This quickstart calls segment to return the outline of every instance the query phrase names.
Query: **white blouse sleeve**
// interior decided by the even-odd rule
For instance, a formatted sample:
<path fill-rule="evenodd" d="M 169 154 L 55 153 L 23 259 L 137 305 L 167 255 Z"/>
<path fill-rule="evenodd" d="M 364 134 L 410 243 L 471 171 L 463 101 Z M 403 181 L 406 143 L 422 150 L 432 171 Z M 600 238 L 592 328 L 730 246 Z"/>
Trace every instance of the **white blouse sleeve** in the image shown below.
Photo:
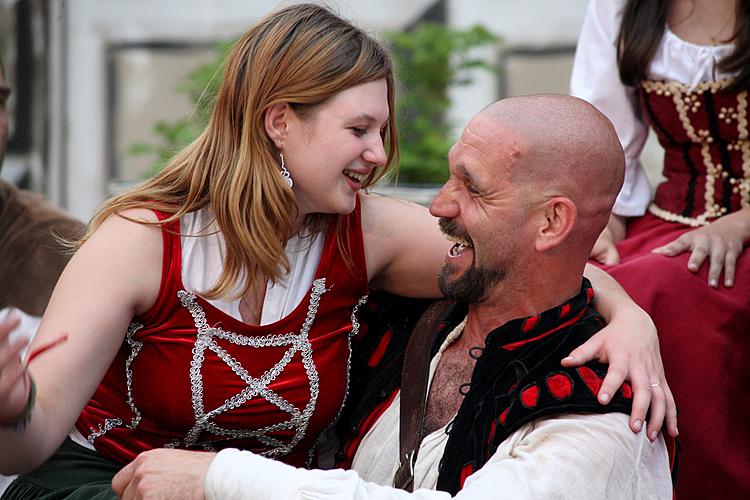
<path fill-rule="evenodd" d="M 646 437 L 645 431 L 635 435 L 628 426 L 628 415 L 617 413 L 600 414 L 570 414 L 538 419 L 519 429 L 505 441 L 509 445 L 504 451 L 502 446 L 482 468 L 468 478 L 459 496 L 466 499 L 485 498 L 530 500 L 535 499 L 557 499 L 564 500 L 606 498 L 611 500 L 640 498 L 658 500 L 667 500 L 673 498 L 666 446 L 661 436 L 652 443 Z"/>
<path fill-rule="evenodd" d="M 468 478 L 464 487 L 455 498 L 466 499 L 488 498 L 511 500 L 605 498 L 615 499 L 646 498 L 658 500 L 671 498 L 671 485 L 666 448 L 661 438 L 652 443 L 647 440 L 644 433 L 634 434 L 628 429 L 628 415 L 612 413 L 603 415 L 567 415 L 537 420 L 521 428 L 508 438 L 506 450 L 499 449 L 483 467 Z M 224 450 L 217 455 L 208 472 L 205 483 L 206 499 L 263 499 L 276 500 L 299 499 L 353 499 L 357 500 L 412 499 L 451 499 L 449 493 L 423 489 L 410 493 L 387 486 L 380 486 L 362 480 L 354 471 L 332 470 L 303 470 L 244 451 Z"/>
<path fill-rule="evenodd" d="M 577 46 L 571 80 L 571 94 L 590 102 L 609 118 L 615 127 L 623 147 L 626 159 L 626 168 L 623 186 L 614 205 L 613 213 L 624 216 L 639 216 L 644 214 L 651 199 L 652 189 L 639 158 L 648 134 L 648 127 L 641 118 L 634 88 L 623 85 L 619 77 L 616 46 L 624 0 L 591 0 L 589 4 Z"/>

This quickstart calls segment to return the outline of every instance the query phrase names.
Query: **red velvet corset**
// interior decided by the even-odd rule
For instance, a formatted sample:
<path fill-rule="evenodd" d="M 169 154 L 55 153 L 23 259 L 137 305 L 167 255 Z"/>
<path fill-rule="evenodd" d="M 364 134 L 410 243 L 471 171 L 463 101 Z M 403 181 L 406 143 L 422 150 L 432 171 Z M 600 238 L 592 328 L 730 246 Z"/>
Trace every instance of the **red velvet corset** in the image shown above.
<path fill-rule="evenodd" d="M 639 94 L 645 113 L 665 150 L 663 173 L 667 180 L 658 186 L 653 204 L 648 208 L 653 214 L 666 220 L 694 226 L 704 225 L 723 215 L 750 206 L 750 143 L 748 136 L 748 88 L 726 91 L 732 80 L 701 83 L 692 89 L 685 85 L 673 82 L 642 81 Z"/>
<path fill-rule="evenodd" d="M 318 435 L 334 421 L 340 411 L 348 389 L 350 339 L 360 330 L 355 314 L 366 298 L 367 283 L 359 204 L 354 212 L 341 218 L 350 243 L 356 277 L 347 266 L 337 246 L 336 221 L 332 221 L 327 230 L 322 254 L 311 290 L 293 312 L 276 323 L 262 326 L 247 325 L 229 316 L 201 298 L 184 291 L 181 279 L 181 246 L 178 224 L 164 229 L 164 253 L 161 288 L 155 305 L 144 315 L 134 318 L 120 351 L 75 425 L 103 456 L 126 464 L 139 453 L 159 446 L 211 450 L 229 447 L 246 448 L 300 467 L 309 463 Z"/>

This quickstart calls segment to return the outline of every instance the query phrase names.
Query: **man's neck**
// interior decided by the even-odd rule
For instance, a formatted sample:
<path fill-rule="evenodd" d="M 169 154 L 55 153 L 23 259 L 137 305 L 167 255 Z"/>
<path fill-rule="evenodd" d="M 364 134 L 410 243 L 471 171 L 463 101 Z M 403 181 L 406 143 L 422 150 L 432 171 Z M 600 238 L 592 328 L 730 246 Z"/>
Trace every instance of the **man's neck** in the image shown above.
<path fill-rule="evenodd" d="M 490 293 L 486 299 L 478 302 L 469 304 L 467 321 L 464 334 L 467 340 L 471 340 L 475 345 L 481 345 L 488 334 L 511 320 L 537 315 L 563 303 L 580 292 L 582 280 L 582 276 L 565 279 L 561 276 L 554 284 L 550 284 L 548 278 L 546 283 L 542 284 L 529 280 L 518 286 L 511 287 L 506 285 L 498 287 Z"/>

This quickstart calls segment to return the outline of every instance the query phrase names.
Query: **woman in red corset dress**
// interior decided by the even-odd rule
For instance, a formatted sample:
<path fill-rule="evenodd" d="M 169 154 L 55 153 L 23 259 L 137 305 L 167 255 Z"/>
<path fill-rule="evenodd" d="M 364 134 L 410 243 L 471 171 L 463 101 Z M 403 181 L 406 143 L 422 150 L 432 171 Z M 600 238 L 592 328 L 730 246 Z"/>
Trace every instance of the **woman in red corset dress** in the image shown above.
<path fill-rule="evenodd" d="M 27 371 L 5 339 L 7 324 L 0 328 L 0 464 L 0 473 L 33 471 L 13 482 L 6 495 L 13 498 L 71 495 L 85 498 L 109 496 L 112 474 L 142 451 L 164 446 L 209 451 L 229 446 L 249 449 L 300 466 L 310 463 L 319 434 L 335 420 L 347 393 L 350 341 L 360 331 L 357 313 L 372 286 L 408 296 L 438 297 L 437 276 L 451 243 L 440 234 L 435 220 L 422 207 L 361 192 L 385 174 L 397 153 L 393 111 L 394 86 L 391 59 L 375 40 L 322 7 L 300 3 L 264 17 L 239 39 L 227 61 L 223 81 L 208 128 L 156 177 L 103 205 L 59 282 L 30 351 L 37 352 L 65 332 L 68 340 L 35 358 Z M 605 332 L 577 353 L 579 363 L 591 356 L 610 359 L 614 374 L 601 389 L 611 395 L 628 373 L 636 391 L 632 426 L 637 429 L 651 398 L 650 383 L 665 384 L 649 320 L 593 269 L 589 274 L 605 289 L 599 307 L 616 313 L 620 333 Z M 665 394 L 654 398 L 649 430 L 658 430 L 670 402 Z"/>
<path fill-rule="evenodd" d="M 750 239 L 750 141 L 748 135 L 748 105 L 750 85 L 750 2 L 729 0 L 597 0 L 591 1 L 578 46 L 572 80 L 572 93 L 593 103 L 612 120 L 620 136 L 627 158 L 626 180 L 607 229 L 602 233 L 592 254 L 653 317 L 659 331 L 665 366 L 679 410 L 682 447 L 676 490 L 679 498 L 750 498 L 750 335 L 750 259 L 744 249 Z M 650 124 L 665 150 L 663 180 L 652 199 L 649 183 L 638 159 Z"/>

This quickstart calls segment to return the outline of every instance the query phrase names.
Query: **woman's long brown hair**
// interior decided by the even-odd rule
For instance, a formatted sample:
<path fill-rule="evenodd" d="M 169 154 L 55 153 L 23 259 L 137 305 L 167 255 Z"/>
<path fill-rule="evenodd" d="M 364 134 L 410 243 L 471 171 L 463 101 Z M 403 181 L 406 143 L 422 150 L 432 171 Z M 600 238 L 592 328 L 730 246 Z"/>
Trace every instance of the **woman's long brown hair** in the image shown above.
<path fill-rule="evenodd" d="M 628 0 L 624 7 L 620 31 L 618 37 L 618 63 L 621 81 L 626 85 L 635 86 L 646 77 L 648 68 L 664 34 L 666 24 L 669 0 Z M 735 45 L 733 52 L 719 62 L 719 69 L 726 73 L 739 72 L 731 87 L 742 87 L 750 85 L 750 2 L 739 0 L 737 4 L 735 30 L 732 40 Z"/>
<path fill-rule="evenodd" d="M 298 211 L 293 194 L 279 174 L 278 153 L 265 131 L 264 116 L 266 109 L 278 103 L 287 103 L 304 118 L 314 112 L 314 108 L 345 89 L 367 82 L 384 79 L 387 84 L 390 115 L 383 135 L 388 158 L 385 168 L 375 169 L 364 185 L 368 188 L 384 175 L 398 156 L 394 111 L 394 85 L 392 61 L 382 46 L 372 37 L 322 6 L 310 4 L 297 4 L 272 13 L 258 22 L 237 41 L 226 62 L 222 83 L 209 124 L 196 140 L 175 156 L 161 172 L 141 185 L 106 202 L 93 217 L 82 244 L 107 217 L 134 208 L 151 208 L 171 214 L 162 225 L 210 204 L 227 246 L 222 273 L 213 287 L 201 293 L 210 298 L 225 296 L 241 281 L 241 294 L 247 293 L 257 277 L 276 280 L 289 268 L 284 249 Z M 316 214 L 307 217 L 307 226 L 318 232 L 331 215 Z M 339 216 L 339 230 L 344 217 Z"/>

